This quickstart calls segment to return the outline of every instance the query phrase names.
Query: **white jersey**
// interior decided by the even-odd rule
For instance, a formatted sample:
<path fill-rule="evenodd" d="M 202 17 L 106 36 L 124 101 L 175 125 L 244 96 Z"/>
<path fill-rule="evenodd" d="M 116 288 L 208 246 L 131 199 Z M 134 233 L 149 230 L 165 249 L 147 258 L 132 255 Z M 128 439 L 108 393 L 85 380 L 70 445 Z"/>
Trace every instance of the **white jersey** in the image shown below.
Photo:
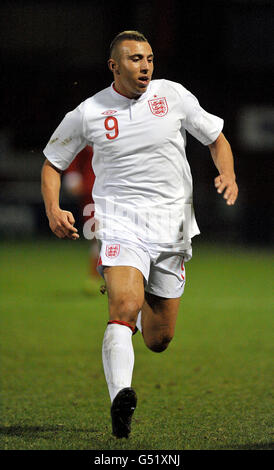
<path fill-rule="evenodd" d="M 180 84 L 163 79 L 151 81 L 145 93 L 136 100 L 128 98 L 115 91 L 114 84 L 84 101 L 74 110 L 67 114 L 52 136 L 44 151 L 46 158 L 59 169 L 65 170 L 80 150 L 88 144 L 92 145 L 94 153 L 92 163 L 96 178 L 92 193 L 95 206 L 95 217 L 98 222 L 96 237 L 100 239 L 113 238 L 117 232 L 125 240 L 136 241 L 141 240 L 154 244 L 161 244 L 163 250 L 182 251 L 190 247 L 192 237 L 199 233 L 192 206 L 192 178 L 185 152 L 186 140 L 186 130 L 203 144 L 208 145 L 216 140 L 223 128 L 223 120 L 205 111 L 194 96 Z"/>

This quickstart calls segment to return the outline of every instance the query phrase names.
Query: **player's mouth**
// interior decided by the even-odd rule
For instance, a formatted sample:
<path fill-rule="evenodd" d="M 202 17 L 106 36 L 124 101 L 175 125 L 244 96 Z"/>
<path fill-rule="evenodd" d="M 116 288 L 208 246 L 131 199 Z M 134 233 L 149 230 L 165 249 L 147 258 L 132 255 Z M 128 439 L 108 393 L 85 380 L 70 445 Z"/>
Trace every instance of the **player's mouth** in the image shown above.
<path fill-rule="evenodd" d="M 148 85 L 150 80 L 148 76 L 140 76 L 139 78 L 138 76 L 138 81 L 141 86 L 143 86 L 143 87 Z"/>

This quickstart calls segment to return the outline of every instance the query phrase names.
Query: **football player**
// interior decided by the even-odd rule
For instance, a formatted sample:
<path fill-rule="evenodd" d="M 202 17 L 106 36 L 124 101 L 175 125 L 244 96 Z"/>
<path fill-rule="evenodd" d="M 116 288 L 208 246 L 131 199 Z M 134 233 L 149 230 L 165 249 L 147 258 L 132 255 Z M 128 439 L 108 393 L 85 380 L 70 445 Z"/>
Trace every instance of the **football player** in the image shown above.
<path fill-rule="evenodd" d="M 151 46 L 143 34 L 136 31 L 124 31 L 116 36 L 111 44 L 108 65 L 113 75 L 114 81 L 110 86 L 84 101 L 74 110 L 67 114 L 52 136 L 44 151 L 46 158 L 42 172 L 42 191 L 51 230 L 59 237 L 79 238 L 72 214 L 59 208 L 60 171 L 65 170 L 80 150 L 87 145 L 93 146 L 93 166 L 96 177 L 93 192 L 97 224 L 96 235 L 100 250 L 98 268 L 106 283 L 109 305 L 109 320 L 104 334 L 102 352 L 104 370 L 110 396 L 113 434 L 119 438 L 128 437 L 131 430 L 131 420 L 137 401 L 136 393 L 131 385 L 134 362 L 132 337 L 137 327 L 142 333 L 145 344 L 151 350 L 159 353 L 167 348 L 174 334 L 179 305 L 185 284 L 185 264 L 192 256 L 191 239 L 199 233 L 192 204 L 192 178 L 185 151 L 186 130 L 209 149 L 218 172 L 214 182 L 217 192 L 223 196 L 227 205 L 233 205 L 237 199 L 238 189 L 235 177 L 233 157 L 230 145 L 222 132 L 224 120 L 209 113 L 202 108 L 194 95 L 180 84 L 165 79 L 153 80 L 154 56 Z"/>

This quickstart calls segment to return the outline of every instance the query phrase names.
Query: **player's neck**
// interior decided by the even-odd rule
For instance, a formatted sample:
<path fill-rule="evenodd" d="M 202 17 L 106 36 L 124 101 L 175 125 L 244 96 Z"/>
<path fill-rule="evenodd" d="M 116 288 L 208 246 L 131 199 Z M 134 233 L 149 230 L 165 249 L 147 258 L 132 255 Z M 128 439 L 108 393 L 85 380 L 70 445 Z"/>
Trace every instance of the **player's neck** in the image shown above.
<path fill-rule="evenodd" d="M 119 82 L 117 85 L 117 82 L 114 82 L 113 85 L 113 89 L 119 94 L 129 99 L 133 99 L 137 100 L 141 95 L 134 94 L 129 92 L 129 91 L 124 89 L 124 88 L 119 85 Z"/>

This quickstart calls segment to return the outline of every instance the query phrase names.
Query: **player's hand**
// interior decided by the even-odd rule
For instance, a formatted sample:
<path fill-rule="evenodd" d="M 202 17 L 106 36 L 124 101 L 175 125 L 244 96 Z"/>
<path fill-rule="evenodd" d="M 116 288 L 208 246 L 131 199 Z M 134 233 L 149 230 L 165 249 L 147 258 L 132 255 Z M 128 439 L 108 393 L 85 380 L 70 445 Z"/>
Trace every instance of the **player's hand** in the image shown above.
<path fill-rule="evenodd" d="M 74 226 L 75 220 L 71 212 L 59 209 L 57 209 L 48 215 L 49 221 L 49 225 L 53 233 L 59 238 L 68 238 L 74 240 L 79 239 L 78 230 Z"/>
<path fill-rule="evenodd" d="M 234 205 L 235 202 L 238 196 L 238 188 L 237 184 L 235 180 L 235 176 L 228 176 L 224 174 L 221 174 L 214 179 L 214 183 L 218 193 L 220 194 L 224 192 L 223 196 L 226 201 L 227 206 L 228 205 Z"/>

